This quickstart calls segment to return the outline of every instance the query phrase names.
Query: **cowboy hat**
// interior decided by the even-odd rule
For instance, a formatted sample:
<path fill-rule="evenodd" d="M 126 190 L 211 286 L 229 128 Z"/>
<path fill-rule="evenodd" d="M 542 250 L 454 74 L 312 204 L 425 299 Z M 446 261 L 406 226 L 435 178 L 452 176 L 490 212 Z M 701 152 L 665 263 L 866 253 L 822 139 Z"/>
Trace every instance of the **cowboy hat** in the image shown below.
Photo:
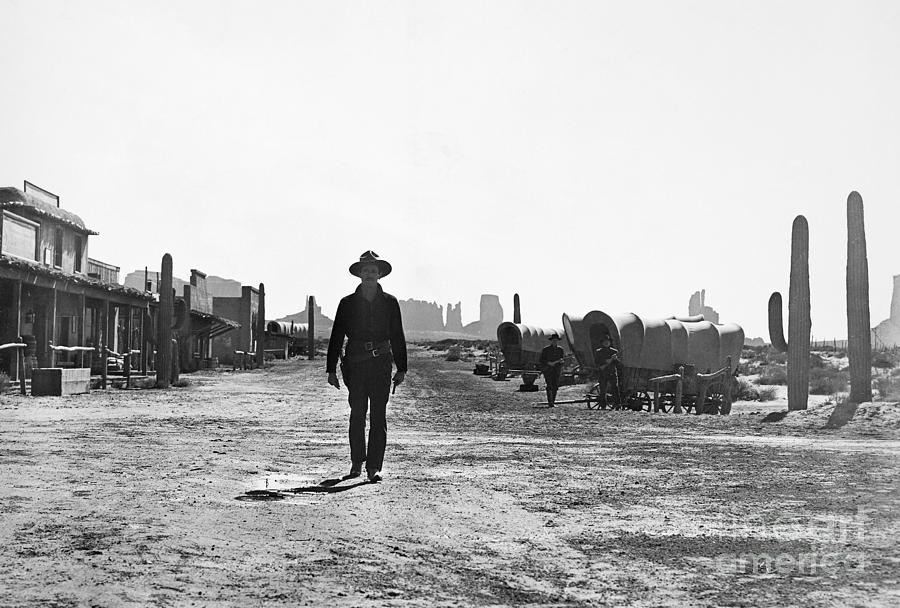
<path fill-rule="evenodd" d="M 373 264 L 378 267 L 380 275 L 382 278 L 386 276 L 391 272 L 392 268 L 391 264 L 384 260 L 380 259 L 378 255 L 373 250 L 369 250 L 360 255 L 359 261 L 350 265 L 349 272 L 355 276 L 359 276 L 360 271 L 363 266 L 369 264 Z"/>
<path fill-rule="evenodd" d="M 556 332 L 552 332 L 548 337 L 549 340 L 559 340 L 561 339 L 558 333 Z"/>

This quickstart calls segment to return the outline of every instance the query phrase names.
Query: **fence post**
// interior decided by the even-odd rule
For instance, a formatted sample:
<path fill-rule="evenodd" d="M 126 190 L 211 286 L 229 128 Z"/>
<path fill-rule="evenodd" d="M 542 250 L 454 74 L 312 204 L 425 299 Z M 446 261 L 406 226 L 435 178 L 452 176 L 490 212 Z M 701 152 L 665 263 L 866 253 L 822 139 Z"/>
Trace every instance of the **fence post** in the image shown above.
<path fill-rule="evenodd" d="M 27 394 L 26 387 L 25 369 L 24 342 L 21 336 L 18 341 L 23 343 L 23 347 L 17 348 L 17 365 L 19 373 L 20 392 L 23 396 Z"/>
<path fill-rule="evenodd" d="M 101 388 L 105 390 L 107 387 L 107 380 L 108 358 L 105 342 L 102 336 L 101 336 L 99 348 L 100 348 L 101 370 Z"/>
<path fill-rule="evenodd" d="M 731 369 L 732 361 L 731 355 L 727 359 L 728 372 L 725 376 L 724 381 L 723 404 L 720 413 L 726 415 L 730 414 L 732 403 L 732 396 L 734 377 Z"/>
<path fill-rule="evenodd" d="M 684 366 L 679 366 L 678 372 L 679 378 L 676 382 L 676 388 L 674 408 L 674 413 L 680 414 L 683 413 L 682 405 L 683 393 Z"/>

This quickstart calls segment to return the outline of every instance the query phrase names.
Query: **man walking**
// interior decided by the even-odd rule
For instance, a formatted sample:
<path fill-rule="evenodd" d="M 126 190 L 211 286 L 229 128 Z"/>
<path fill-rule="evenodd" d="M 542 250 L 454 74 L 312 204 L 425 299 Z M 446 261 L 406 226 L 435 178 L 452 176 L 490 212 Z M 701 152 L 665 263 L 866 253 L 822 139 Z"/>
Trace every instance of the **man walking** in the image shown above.
<path fill-rule="evenodd" d="M 548 407 L 554 407 L 563 363 L 565 355 L 564 350 L 557 345 L 561 337 L 554 331 L 549 337 L 550 344 L 542 349 L 539 362 L 545 379 Z"/>
<path fill-rule="evenodd" d="M 360 284 L 354 293 L 343 298 L 339 303 L 329 343 L 326 365 L 329 384 L 340 389 L 336 371 L 338 361 L 341 357 L 341 371 L 349 393 L 350 414 L 349 435 L 351 462 L 350 477 L 359 477 L 364 461 L 370 482 L 380 482 L 386 443 L 386 407 L 391 390 L 392 361 L 396 363 L 397 371 L 392 380 L 395 386 L 403 382 L 407 369 L 407 352 L 399 305 L 395 297 L 384 292 L 378 281 L 392 271 L 391 265 L 370 250 L 362 254 L 359 260 L 349 267 L 350 273 L 360 278 Z M 369 413 L 368 449 L 365 434 L 367 409 Z M 341 353 L 346 335 L 347 341 L 345 352 Z"/>

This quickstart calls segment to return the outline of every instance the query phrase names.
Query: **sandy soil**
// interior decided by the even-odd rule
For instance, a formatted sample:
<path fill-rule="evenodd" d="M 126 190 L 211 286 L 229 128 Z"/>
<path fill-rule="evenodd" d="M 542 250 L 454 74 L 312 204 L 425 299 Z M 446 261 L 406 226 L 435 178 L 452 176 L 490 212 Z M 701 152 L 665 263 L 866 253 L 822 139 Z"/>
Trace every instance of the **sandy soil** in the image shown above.
<path fill-rule="evenodd" d="M 763 413 L 778 405 L 738 404 L 733 415 L 722 417 L 587 410 L 583 404 L 535 409 L 541 394 L 515 392 L 519 381 L 498 382 L 472 375 L 470 362 L 448 363 L 430 351 L 412 350 L 411 372 L 389 408 L 389 443 L 384 483 L 335 482 L 348 470 L 346 394 L 324 384 L 323 362 L 292 361 L 255 371 L 194 374 L 191 387 L 167 390 L 116 390 L 64 399 L 4 397 L 0 409 L 0 514 L 0 606 L 388 606 L 514 605 L 741 606 L 894 606 L 900 604 L 900 511 L 898 406 L 874 405 L 841 430 L 824 430 L 828 405 L 772 423 L 762 423 Z M 562 388 L 560 398 L 577 397 L 585 387 Z"/>

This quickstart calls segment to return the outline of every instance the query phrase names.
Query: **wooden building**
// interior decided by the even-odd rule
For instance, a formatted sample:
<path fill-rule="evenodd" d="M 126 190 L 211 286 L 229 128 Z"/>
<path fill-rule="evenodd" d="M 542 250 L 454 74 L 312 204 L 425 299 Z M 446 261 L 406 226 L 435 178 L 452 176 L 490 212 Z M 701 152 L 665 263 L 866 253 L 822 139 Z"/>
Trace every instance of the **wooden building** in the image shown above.
<path fill-rule="evenodd" d="M 149 350 L 145 333 L 152 295 L 117 284 L 118 267 L 88 258 L 89 238 L 98 234 L 87 228 L 79 216 L 60 207 L 59 197 L 26 181 L 24 188 L 0 187 L 0 343 L 16 342 L 21 338 L 26 344 L 25 372 L 27 377 L 32 367 L 90 367 L 99 374 L 100 359 L 95 352 L 77 353 L 54 350 L 53 346 L 84 346 L 97 348 L 101 344 L 118 353 L 139 350 L 142 356 L 135 357 L 136 367 L 146 368 Z M 18 363 L 11 350 L 0 352 L 0 370 L 13 378 L 18 377 Z"/>
<path fill-rule="evenodd" d="M 221 317 L 229 319 L 239 324 L 239 329 L 221 334 L 214 337 L 212 348 L 213 355 L 221 364 L 235 364 L 235 351 L 247 353 L 256 351 L 258 340 L 258 317 L 260 294 L 258 288 L 243 285 L 241 297 L 212 297 L 213 313 Z"/>
<path fill-rule="evenodd" d="M 206 282 L 207 274 L 192 268 L 190 283 L 184 286 L 183 297 L 187 314 L 182 325 L 178 330 L 182 371 L 194 371 L 198 369 L 216 368 L 219 358 L 213 353 L 213 341 L 217 336 L 236 333 L 242 329 L 242 324 L 214 313 L 214 299 L 208 292 Z"/>

